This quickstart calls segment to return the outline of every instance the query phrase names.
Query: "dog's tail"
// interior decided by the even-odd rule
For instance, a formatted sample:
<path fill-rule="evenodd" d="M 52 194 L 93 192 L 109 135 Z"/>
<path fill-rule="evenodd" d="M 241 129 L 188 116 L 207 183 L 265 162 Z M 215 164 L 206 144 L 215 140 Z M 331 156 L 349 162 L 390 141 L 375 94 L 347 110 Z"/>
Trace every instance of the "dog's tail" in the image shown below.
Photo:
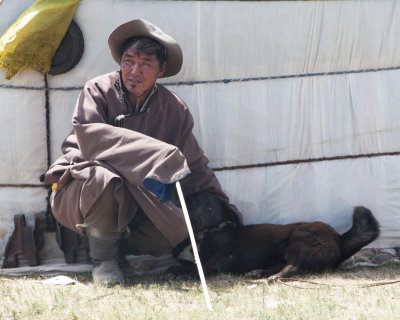
<path fill-rule="evenodd" d="M 351 228 L 340 237 L 341 258 L 338 262 L 338 264 L 349 258 L 357 252 L 363 247 L 375 240 L 379 236 L 380 230 L 379 223 L 375 218 L 370 210 L 362 206 L 354 207 L 353 218 L 353 224 Z"/>

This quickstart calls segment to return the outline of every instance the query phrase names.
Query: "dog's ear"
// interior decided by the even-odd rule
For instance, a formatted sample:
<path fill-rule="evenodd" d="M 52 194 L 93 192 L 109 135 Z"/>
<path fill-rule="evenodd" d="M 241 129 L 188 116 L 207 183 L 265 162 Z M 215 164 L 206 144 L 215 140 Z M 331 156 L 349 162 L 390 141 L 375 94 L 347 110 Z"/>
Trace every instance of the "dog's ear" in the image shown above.
<path fill-rule="evenodd" d="M 240 220 L 237 212 L 232 205 L 225 201 L 221 199 L 222 206 L 224 210 L 226 217 L 227 221 L 233 222 L 232 223 L 233 226 L 237 226 L 241 225 L 241 221 Z"/>
<path fill-rule="evenodd" d="M 195 233 L 207 230 L 218 228 L 223 223 L 231 222 L 228 224 L 234 226 L 241 225 L 240 220 L 234 206 L 230 205 L 226 199 L 222 198 L 218 195 L 207 191 L 199 191 L 185 197 L 185 199 L 192 225 Z"/>

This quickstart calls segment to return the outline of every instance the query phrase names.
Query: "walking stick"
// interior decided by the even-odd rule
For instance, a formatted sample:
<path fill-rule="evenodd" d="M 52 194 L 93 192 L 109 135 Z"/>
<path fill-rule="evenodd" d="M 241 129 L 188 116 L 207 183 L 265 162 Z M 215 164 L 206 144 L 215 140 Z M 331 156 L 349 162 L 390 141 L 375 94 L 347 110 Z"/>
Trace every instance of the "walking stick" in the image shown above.
<path fill-rule="evenodd" d="M 212 312 L 212 308 L 208 292 L 207 285 L 205 279 L 204 274 L 199 255 L 192 227 L 183 194 L 180 183 L 181 182 L 177 181 L 176 186 L 184 216 L 188 231 L 195 259 L 203 290 L 208 309 Z"/>

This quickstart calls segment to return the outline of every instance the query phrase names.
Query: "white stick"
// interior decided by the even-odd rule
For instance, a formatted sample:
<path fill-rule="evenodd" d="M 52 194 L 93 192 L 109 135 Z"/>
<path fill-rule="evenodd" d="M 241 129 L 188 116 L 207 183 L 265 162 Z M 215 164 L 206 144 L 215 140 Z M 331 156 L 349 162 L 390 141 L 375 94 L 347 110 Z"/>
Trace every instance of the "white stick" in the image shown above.
<path fill-rule="evenodd" d="M 212 312 L 212 308 L 208 292 L 207 286 L 204 275 L 200 259 L 198 252 L 197 246 L 189 216 L 188 212 L 181 187 L 179 181 L 177 181 L 176 186 L 178 193 L 185 220 L 189 234 L 194 255 L 195 259 L 202 286 L 208 309 Z"/>

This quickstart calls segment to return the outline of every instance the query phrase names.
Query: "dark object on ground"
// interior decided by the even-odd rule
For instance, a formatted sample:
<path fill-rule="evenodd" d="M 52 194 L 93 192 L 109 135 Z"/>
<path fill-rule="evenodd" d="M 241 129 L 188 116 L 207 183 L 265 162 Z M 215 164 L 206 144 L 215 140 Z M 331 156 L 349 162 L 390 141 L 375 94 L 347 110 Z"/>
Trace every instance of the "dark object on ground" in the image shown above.
<path fill-rule="evenodd" d="M 353 217 L 353 225 L 348 231 L 341 235 L 336 232 L 331 226 L 321 222 L 309 222 L 284 225 L 266 224 L 239 226 L 231 223 L 221 228 L 204 232 L 197 236 L 200 257 L 204 271 L 206 275 L 218 273 L 243 273 L 251 277 L 268 277 L 272 279 L 292 276 L 303 271 L 321 272 L 328 269 L 336 268 L 339 264 L 353 255 L 363 247 L 375 240 L 379 235 L 379 224 L 369 209 L 359 206 L 354 208 Z M 188 247 L 181 244 L 173 251 L 175 257 L 182 263 L 182 267 L 176 267 L 167 271 L 175 275 L 182 274 L 196 274 L 195 266 L 188 257 Z M 191 211 L 198 215 L 207 211 L 207 206 L 196 200 L 196 209 Z M 188 207 L 193 206 L 190 196 L 187 200 Z M 207 194 L 201 196 L 207 198 Z M 220 215 L 225 213 L 216 213 Z"/>
<path fill-rule="evenodd" d="M 19 261 L 23 256 L 27 259 L 29 266 L 35 266 L 39 265 L 39 259 L 38 252 L 42 249 L 44 242 L 43 234 L 46 229 L 46 221 L 44 213 L 35 213 L 34 219 L 35 227 L 30 227 L 26 226 L 25 214 L 18 214 L 14 216 L 14 230 L 6 245 L 2 267 L 3 268 L 15 268 L 19 267 Z"/>

